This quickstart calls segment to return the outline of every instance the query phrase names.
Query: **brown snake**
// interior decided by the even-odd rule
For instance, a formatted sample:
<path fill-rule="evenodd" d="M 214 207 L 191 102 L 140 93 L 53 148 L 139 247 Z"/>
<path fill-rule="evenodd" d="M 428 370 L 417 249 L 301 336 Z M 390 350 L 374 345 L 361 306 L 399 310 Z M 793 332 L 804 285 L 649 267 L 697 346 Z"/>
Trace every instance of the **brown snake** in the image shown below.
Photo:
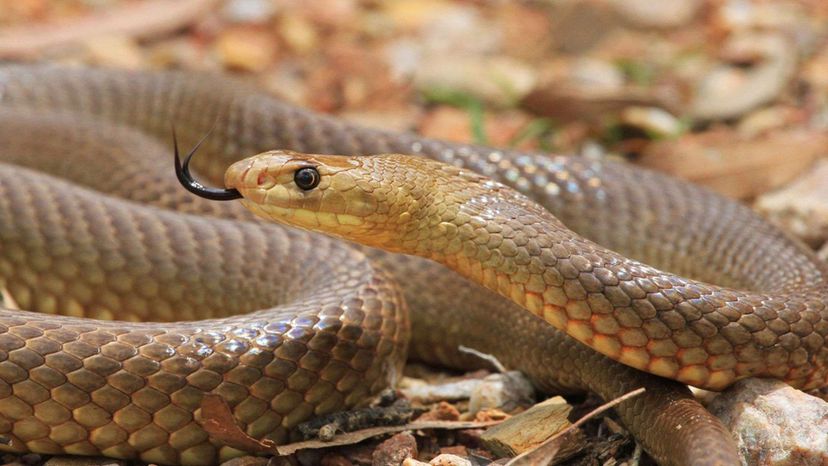
<path fill-rule="evenodd" d="M 235 82 L 214 77 L 7 65 L 0 68 L 0 160 L 0 179 L 0 282 L 20 308 L 64 316 L 0 309 L 0 434 L 11 442 L 4 450 L 115 456 L 162 463 L 204 464 L 239 455 L 239 450 L 213 442 L 200 426 L 198 410 L 203 393 L 218 393 L 231 405 L 236 421 L 253 437 L 287 442 L 297 424 L 309 417 L 357 406 L 397 378 L 406 352 L 411 307 L 411 353 L 424 360 L 454 365 L 469 363 L 455 348 L 461 343 L 496 355 L 508 366 L 523 369 L 544 391 L 594 391 L 608 399 L 644 385 L 648 392 L 619 406 L 620 417 L 649 452 L 662 464 L 737 465 L 736 448 L 720 423 L 695 402 L 685 386 L 615 363 L 488 291 L 431 262 L 369 251 L 370 256 L 327 238 L 256 222 L 238 204 L 206 202 L 177 187 L 169 166 L 169 129 L 173 122 L 184 139 L 194 140 L 219 122 L 194 166 L 203 176 L 220 180 L 226 167 L 243 156 L 275 148 L 314 153 L 365 154 L 394 153 L 423 154 L 456 167 L 392 156 L 349 159 L 270 154 L 259 159 L 278 162 L 256 172 L 245 162 L 228 171 L 228 183 L 258 202 L 260 184 L 275 193 L 252 208 L 302 226 L 348 228 L 330 233 L 370 238 L 371 244 L 433 257 L 501 293 L 600 351 L 640 369 L 717 390 L 740 378 L 755 375 L 779 377 L 800 388 L 824 385 L 827 325 L 825 267 L 806 249 L 741 206 L 696 187 L 623 164 L 515 152 L 450 143 L 363 128 L 298 109 Z M 300 192 L 293 183 L 298 164 L 315 166 L 321 176 L 319 187 Z M 277 204 L 285 193 L 302 212 L 286 218 Z M 471 171 L 518 189 L 553 213 L 554 217 L 522 196 Z M 171 212 L 160 207 L 245 220 L 230 221 Z M 595 243 L 674 273 L 662 272 L 600 247 Z M 155 205 L 143 206 L 99 192 Z M 51 177 L 69 177 L 79 186 Z"/>

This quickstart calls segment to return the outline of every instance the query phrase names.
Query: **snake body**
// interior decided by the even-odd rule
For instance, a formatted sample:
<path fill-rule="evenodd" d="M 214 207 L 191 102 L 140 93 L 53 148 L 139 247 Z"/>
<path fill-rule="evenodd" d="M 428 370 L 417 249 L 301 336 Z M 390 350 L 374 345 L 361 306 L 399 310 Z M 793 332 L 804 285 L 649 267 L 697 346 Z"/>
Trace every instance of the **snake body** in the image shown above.
<path fill-rule="evenodd" d="M 0 280 L 19 307 L 40 313 L 8 309 L 0 312 L 0 434 L 12 441 L 4 450 L 115 456 L 169 464 L 203 464 L 238 455 L 238 450 L 211 440 L 198 421 L 202 394 L 216 392 L 228 402 L 238 423 L 253 437 L 287 442 L 296 424 L 310 417 L 357 406 L 398 377 L 412 328 L 411 352 L 423 360 L 456 365 L 469 362 L 454 349 L 461 343 L 497 355 L 506 365 L 522 369 L 543 389 L 569 392 L 591 390 L 608 399 L 644 385 L 648 392 L 619 406 L 619 416 L 660 464 L 737 465 L 737 452 L 725 429 L 679 384 L 614 362 L 611 357 L 657 374 L 717 390 L 746 375 L 775 376 L 806 389 L 825 384 L 825 268 L 809 251 L 742 207 L 697 187 L 626 165 L 462 145 L 360 127 L 302 110 L 229 80 L 172 73 L 144 73 L 11 65 L 0 68 L 0 160 L 14 164 L 0 167 Z M 308 153 L 367 154 L 396 153 L 423 155 L 455 166 L 425 165 L 437 177 L 422 179 L 416 165 L 397 173 L 388 158 L 365 158 L 369 181 L 350 180 L 361 190 L 377 182 L 369 173 L 392 173 L 426 200 L 427 186 L 454 194 L 467 211 L 436 212 L 447 216 L 390 246 L 438 259 L 518 303 L 509 302 L 427 260 L 355 250 L 327 238 L 255 222 L 238 204 L 205 202 L 178 188 L 169 168 L 169 145 L 146 140 L 145 134 L 168 140 L 172 122 L 183 137 L 194 141 L 219 121 L 194 167 L 207 178 L 221 179 L 226 167 L 243 156 L 279 147 Z M 349 212 L 347 195 L 301 205 L 303 211 L 338 205 L 341 223 L 353 224 L 377 206 L 365 197 Z M 530 309 L 610 357 L 595 352 L 518 307 Z M 455 229 L 462 246 L 447 250 L 438 235 Z M 475 222 L 484 215 L 503 223 L 491 231 Z M 473 171 L 497 181 L 481 192 L 484 183 Z M 71 177 L 77 186 L 51 176 Z M 533 258 L 548 259 L 539 270 Z M 529 202 L 524 193 L 556 216 Z M 323 159 L 331 167 L 343 161 Z"/>

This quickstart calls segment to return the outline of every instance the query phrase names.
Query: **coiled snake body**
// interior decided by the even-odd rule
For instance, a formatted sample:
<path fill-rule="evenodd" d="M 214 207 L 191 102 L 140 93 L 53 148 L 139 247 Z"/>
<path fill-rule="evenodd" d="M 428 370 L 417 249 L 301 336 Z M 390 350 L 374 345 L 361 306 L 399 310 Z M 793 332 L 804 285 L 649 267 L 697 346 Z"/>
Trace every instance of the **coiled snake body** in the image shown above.
<path fill-rule="evenodd" d="M 826 382 L 824 337 L 828 332 L 825 267 L 806 249 L 740 206 L 688 184 L 628 166 L 454 144 L 363 128 L 298 109 L 231 81 L 210 77 L 8 65 L 0 73 L 0 281 L 20 308 L 38 312 L 0 310 L 0 433 L 10 441 L 7 450 L 115 456 L 162 463 L 204 464 L 241 453 L 213 442 L 199 424 L 201 395 L 216 392 L 228 402 L 238 423 L 253 437 L 286 442 L 296 424 L 310 417 L 356 406 L 397 378 L 412 334 L 411 352 L 421 359 L 455 365 L 468 362 L 454 350 L 460 343 L 497 355 L 506 365 L 523 369 L 542 389 L 572 392 L 591 389 L 607 399 L 644 385 L 648 392 L 619 406 L 619 416 L 654 457 L 663 464 L 737 464 L 735 447 L 721 425 L 694 401 L 683 385 L 618 364 L 612 358 L 655 374 L 715 390 L 751 375 L 778 377 L 802 389 L 822 386 Z M 275 148 L 313 153 L 362 154 L 400 153 L 425 155 L 453 166 L 395 156 L 342 159 L 272 152 L 233 166 L 227 173 L 228 186 L 240 189 L 251 209 L 283 221 L 437 259 L 516 302 L 609 357 L 597 353 L 494 294 L 429 261 L 352 248 L 323 237 L 256 222 L 235 203 L 213 203 L 193 197 L 177 186 L 169 164 L 169 130 L 172 122 L 188 141 L 204 134 L 219 122 L 195 163 L 201 175 L 220 180 L 226 167 L 240 157 Z M 319 186 L 304 192 L 295 188 L 295 171 L 307 165 L 319 171 Z M 554 217 L 522 195 L 473 173 L 477 172 L 522 191 L 553 213 Z M 237 221 L 170 212 L 165 208 Z M 75 186 L 52 176 L 71 178 Z"/>

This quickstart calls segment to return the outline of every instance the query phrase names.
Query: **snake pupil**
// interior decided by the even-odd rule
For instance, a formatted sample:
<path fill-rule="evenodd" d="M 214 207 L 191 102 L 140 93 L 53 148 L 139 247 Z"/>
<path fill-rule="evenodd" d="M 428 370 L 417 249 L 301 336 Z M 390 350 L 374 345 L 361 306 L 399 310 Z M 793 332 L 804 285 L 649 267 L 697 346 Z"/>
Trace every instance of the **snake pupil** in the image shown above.
<path fill-rule="evenodd" d="M 316 187 L 319 183 L 321 178 L 319 173 L 315 167 L 305 167 L 296 171 L 294 177 L 294 181 L 298 187 L 304 190 L 310 190 Z"/>

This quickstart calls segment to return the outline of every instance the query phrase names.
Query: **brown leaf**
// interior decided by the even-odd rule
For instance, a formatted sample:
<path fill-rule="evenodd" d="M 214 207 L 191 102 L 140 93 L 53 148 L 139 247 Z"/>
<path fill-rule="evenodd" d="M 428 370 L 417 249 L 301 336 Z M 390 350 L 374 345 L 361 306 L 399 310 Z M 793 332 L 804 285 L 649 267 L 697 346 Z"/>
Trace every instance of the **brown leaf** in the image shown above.
<path fill-rule="evenodd" d="M 251 453 L 277 452 L 274 442 L 266 440 L 259 441 L 246 434 L 238 425 L 227 402 L 220 395 L 210 394 L 205 394 L 201 403 L 201 416 L 199 421 L 201 425 L 211 438 L 234 448 Z"/>
<path fill-rule="evenodd" d="M 316 449 L 355 444 L 367 439 L 387 434 L 410 430 L 441 429 L 468 429 L 486 427 L 498 424 L 500 421 L 490 422 L 470 422 L 448 421 L 416 422 L 395 426 L 386 426 L 364 429 L 357 431 L 344 433 L 336 436 L 329 441 L 313 440 L 303 441 L 280 446 L 268 440 L 257 440 L 246 434 L 238 425 L 229 406 L 221 396 L 213 394 L 208 394 L 203 397 L 201 405 L 201 414 L 199 422 L 212 439 L 223 443 L 234 448 L 251 453 L 269 453 L 279 456 L 286 456 L 303 449 Z"/>

